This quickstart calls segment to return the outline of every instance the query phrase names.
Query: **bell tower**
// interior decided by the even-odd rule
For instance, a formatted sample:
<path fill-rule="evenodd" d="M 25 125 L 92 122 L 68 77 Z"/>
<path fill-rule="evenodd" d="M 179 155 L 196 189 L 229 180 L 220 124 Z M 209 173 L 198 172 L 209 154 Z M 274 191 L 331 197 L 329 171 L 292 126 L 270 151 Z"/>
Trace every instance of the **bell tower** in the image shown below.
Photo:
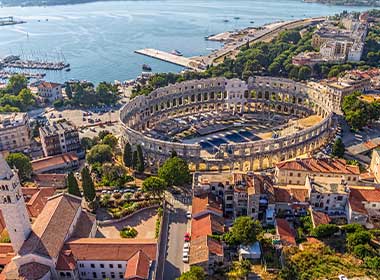
<path fill-rule="evenodd" d="M 21 186 L 17 172 L 11 169 L 1 154 L 0 155 L 0 207 L 13 248 L 16 255 L 31 231 L 31 223 L 30 225 L 29 217 L 21 190 Z"/>

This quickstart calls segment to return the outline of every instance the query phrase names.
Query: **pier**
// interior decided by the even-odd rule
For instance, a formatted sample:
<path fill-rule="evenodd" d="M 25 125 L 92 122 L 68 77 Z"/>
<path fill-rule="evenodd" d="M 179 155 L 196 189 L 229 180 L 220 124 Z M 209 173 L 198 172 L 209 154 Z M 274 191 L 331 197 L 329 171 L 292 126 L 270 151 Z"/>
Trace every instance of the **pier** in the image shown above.
<path fill-rule="evenodd" d="M 158 50 L 147 48 L 148 49 L 136 50 L 135 53 L 136 53 L 154 58 L 174 64 L 198 71 L 202 71 L 206 69 L 204 65 L 198 61 L 191 58 L 187 58 L 182 56 L 175 55 L 170 53 Z"/>
<path fill-rule="evenodd" d="M 52 70 L 56 70 L 56 71 L 65 69 L 70 67 L 71 66 L 63 61 L 53 62 L 46 61 L 32 60 L 24 60 L 20 59 L 20 56 L 16 56 L 12 55 L 6 57 L 0 61 L 1 66 L 4 67 L 20 69 L 33 69 Z"/>

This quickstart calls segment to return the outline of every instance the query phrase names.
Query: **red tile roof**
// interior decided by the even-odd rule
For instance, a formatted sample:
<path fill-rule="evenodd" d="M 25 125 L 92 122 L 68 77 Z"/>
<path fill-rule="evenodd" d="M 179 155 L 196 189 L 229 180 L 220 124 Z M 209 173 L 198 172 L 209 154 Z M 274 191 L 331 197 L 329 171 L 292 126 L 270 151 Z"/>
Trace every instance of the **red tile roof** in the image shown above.
<path fill-rule="evenodd" d="M 125 279 L 133 279 L 137 278 L 142 279 L 148 279 L 149 275 L 151 260 L 142 250 L 139 250 L 128 260 L 126 270 L 124 275 Z"/>
<path fill-rule="evenodd" d="M 141 250 L 152 260 L 156 260 L 157 241 L 149 239 L 148 240 L 138 239 L 133 239 L 129 240 L 125 239 L 96 238 L 81 238 L 66 242 L 65 250 L 70 249 L 77 260 L 107 260 L 111 261 L 126 260 L 130 259 L 137 251 Z"/>
<path fill-rule="evenodd" d="M 69 166 L 75 161 L 78 161 L 78 157 L 75 152 L 72 152 L 68 153 L 46 157 L 39 159 L 35 160 L 31 162 L 33 170 L 36 173 L 43 172 L 47 169 L 51 168 L 52 169 L 59 167 L 58 168 L 62 165 Z"/>
<path fill-rule="evenodd" d="M 317 227 L 318 225 L 325 224 L 329 224 L 331 221 L 331 219 L 326 213 L 319 211 L 312 210 L 311 216 L 314 227 Z"/>
<path fill-rule="evenodd" d="M 206 262 L 208 262 L 211 254 L 219 256 L 223 256 L 224 252 L 222 243 L 207 236 L 200 236 L 202 237 L 195 238 L 191 240 L 190 245 L 190 265 L 199 264 Z"/>
<path fill-rule="evenodd" d="M 306 202 L 308 198 L 309 194 L 309 190 L 306 188 L 291 188 L 273 187 L 274 191 L 275 201 L 278 202 L 292 203 L 295 202 Z"/>
<path fill-rule="evenodd" d="M 282 243 L 287 246 L 290 245 L 296 245 L 295 234 L 294 230 L 291 227 L 289 223 L 286 219 L 278 218 L 276 220 L 276 230 L 278 234 L 280 237 Z"/>
<path fill-rule="evenodd" d="M 20 255 L 32 254 L 36 254 L 51 257 L 56 259 L 68 235 L 77 213 L 81 206 L 81 199 L 77 197 L 64 193 L 49 198 L 43 210 L 37 218 L 32 227 L 32 232 L 24 243 L 19 252 Z"/>
<path fill-rule="evenodd" d="M 200 217 L 194 218 L 192 219 L 191 228 L 191 234 L 192 238 L 196 238 L 202 236 L 206 236 L 211 235 L 214 233 L 220 233 L 220 234 L 224 233 L 224 225 L 223 218 L 209 213 L 210 214 L 203 215 Z"/>
<path fill-rule="evenodd" d="M 50 267 L 47 266 L 36 262 L 30 262 L 24 264 L 19 267 L 19 279 L 22 280 L 38 280 L 42 278 L 48 273 L 50 272 Z"/>
<path fill-rule="evenodd" d="M 38 86 L 38 88 L 54 88 L 62 85 L 58 83 L 48 82 L 45 81 L 41 83 Z"/>
<path fill-rule="evenodd" d="M 380 202 L 380 190 L 378 189 L 364 189 L 350 188 L 350 192 L 349 201 L 351 209 L 355 212 L 361 213 L 362 214 L 367 215 L 368 213 L 367 209 L 364 207 L 363 202 Z"/>
<path fill-rule="evenodd" d="M 43 187 L 49 187 L 62 188 L 66 187 L 66 184 L 67 174 L 36 174 L 34 177 L 35 182 L 38 186 Z"/>
<path fill-rule="evenodd" d="M 47 202 L 49 197 L 53 196 L 55 192 L 55 188 L 51 188 L 45 187 L 47 188 L 38 188 L 37 190 L 27 202 L 26 201 L 26 206 L 30 216 L 35 218 L 41 213 Z M 26 188 L 22 189 L 24 195 L 24 189 Z"/>
<path fill-rule="evenodd" d="M 62 250 L 59 255 L 56 266 L 57 271 L 58 270 L 74 270 L 76 267 L 76 262 L 71 250 Z"/>
<path fill-rule="evenodd" d="M 304 171 L 311 172 L 329 173 L 348 174 L 352 174 L 359 175 L 360 173 L 359 167 L 354 165 L 347 165 L 345 160 L 341 159 L 324 158 L 320 159 L 314 158 L 310 158 L 298 159 L 290 161 L 281 162 L 276 165 L 279 169 Z"/>
<path fill-rule="evenodd" d="M 203 194 L 198 196 L 194 196 L 192 202 L 192 212 L 193 216 L 201 213 L 209 211 L 209 212 L 213 212 L 218 215 L 222 215 L 223 213 L 221 201 L 216 197 L 210 194 Z"/>

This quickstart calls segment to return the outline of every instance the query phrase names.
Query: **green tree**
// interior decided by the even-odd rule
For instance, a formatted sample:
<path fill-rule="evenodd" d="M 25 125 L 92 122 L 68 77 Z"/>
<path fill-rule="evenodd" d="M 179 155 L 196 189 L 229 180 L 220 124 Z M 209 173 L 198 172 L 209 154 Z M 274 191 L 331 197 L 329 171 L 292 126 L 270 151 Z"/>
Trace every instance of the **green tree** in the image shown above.
<path fill-rule="evenodd" d="M 111 134 L 111 132 L 107 130 L 101 130 L 100 132 L 99 130 L 98 136 L 100 140 L 103 140 L 104 138 L 105 137 L 110 134 Z"/>
<path fill-rule="evenodd" d="M 203 268 L 198 266 L 191 266 L 189 271 L 182 273 L 182 275 L 176 280 L 207 280 L 206 275 Z"/>
<path fill-rule="evenodd" d="M 358 244 L 360 245 L 356 245 L 353 249 L 353 254 L 360 259 L 364 259 L 367 257 L 371 257 L 375 255 L 376 253 L 376 251 L 368 244 Z"/>
<path fill-rule="evenodd" d="M 69 83 L 66 83 L 65 88 L 65 92 L 68 99 L 72 99 L 73 96 L 71 87 Z"/>
<path fill-rule="evenodd" d="M 343 158 L 345 151 L 345 146 L 341 138 L 340 137 L 335 140 L 335 141 L 332 148 L 332 155 L 336 157 Z"/>
<path fill-rule="evenodd" d="M 225 242 L 231 245 L 248 245 L 253 243 L 257 241 L 258 236 L 262 233 L 263 230 L 261 225 L 258 220 L 254 220 L 250 217 L 246 216 L 241 216 L 236 219 L 233 225 L 228 232 L 224 234 L 223 238 Z"/>
<path fill-rule="evenodd" d="M 32 93 L 29 89 L 24 88 L 19 92 L 18 96 L 20 99 L 22 103 L 23 109 L 25 110 L 30 106 L 34 105 L 35 101 L 35 99 Z"/>
<path fill-rule="evenodd" d="M 112 156 L 113 156 L 111 147 L 108 145 L 103 144 L 99 144 L 94 146 L 88 151 L 87 156 L 87 161 L 91 164 L 98 162 L 101 163 L 107 162 L 111 162 L 112 160 Z"/>
<path fill-rule="evenodd" d="M 311 71 L 310 67 L 306 66 L 302 66 L 299 70 L 298 75 L 298 79 L 301 80 L 305 80 L 309 79 L 311 75 Z"/>
<path fill-rule="evenodd" d="M 248 260 L 244 260 L 240 261 L 235 261 L 232 263 L 232 267 L 231 269 L 227 274 L 227 278 L 230 280 L 235 280 L 246 279 L 246 278 L 251 270 L 251 262 Z"/>
<path fill-rule="evenodd" d="M 11 76 L 8 82 L 6 89 L 6 91 L 14 95 L 18 95 L 22 89 L 27 89 L 27 86 L 28 82 L 25 76 L 20 74 L 16 74 L 16 75 Z"/>
<path fill-rule="evenodd" d="M 167 186 L 167 183 L 162 179 L 158 177 L 152 176 L 144 180 L 142 184 L 143 190 L 145 192 L 151 193 L 152 195 L 157 196 L 161 196 L 165 190 Z"/>
<path fill-rule="evenodd" d="M 369 243 L 372 237 L 371 233 L 367 231 L 356 231 L 358 232 L 350 233 L 348 234 L 346 238 L 347 244 L 350 249 L 353 250 L 355 246 L 359 245 L 360 244 L 364 245 Z"/>
<path fill-rule="evenodd" d="M 73 172 L 71 172 L 68 174 L 67 183 L 68 193 L 76 196 L 81 197 L 81 192 L 80 192 L 77 180 L 74 175 Z"/>
<path fill-rule="evenodd" d="M 104 137 L 102 140 L 102 144 L 103 144 L 107 145 L 111 147 L 111 149 L 115 150 L 118 144 L 118 138 L 112 134 L 109 134 L 105 136 Z"/>
<path fill-rule="evenodd" d="M 94 143 L 93 139 L 92 139 L 89 137 L 83 137 L 80 141 L 81 146 L 84 150 L 88 150 L 92 148 L 93 147 L 95 143 Z"/>
<path fill-rule="evenodd" d="M 7 162 L 11 168 L 15 167 L 18 171 L 18 175 L 19 175 L 21 181 L 23 181 L 27 180 L 31 178 L 32 170 L 32 166 L 29 157 L 22 153 L 10 153 L 6 159 Z"/>
<path fill-rule="evenodd" d="M 323 224 L 319 225 L 315 228 L 312 230 L 312 234 L 317 237 L 320 238 L 328 237 L 339 231 L 339 227 L 337 225 L 331 224 Z"/>
<path fill-rule="evenodd" d="M 127 167 L 131 167 L 132 165 L 132 149 L 131 145 L 127 142 L 124 147 L 123 158 L 124 165 Z"/>
<path fill-rule="evenodd" d="M 144 172 L 145 167 L 144 164 L 144 160 L 143 153 L 141 145 L 137 145 L 137 164 L 136 168 L 138 172 Z"/>
<path fill-rule="evenodd" d="M 132 168 L 135 169 L 137 168 L 138 163 L 138 159 L 137 150 L 135 150 L 134 152 L 133 150 L 132 157 Z"/>
<path fill-rule="evenodd" d="M 169 186 L 174 186 L 172 185 L 180 186 L 190 182 L 191 178 L 191 177 L 187 162 L 181 158 L 177 157 L 172 157 L 168 159 L 167 159 L 163 165 L 159 168 L 158 173 L 159 177 L 166 181 L 167 182 Z"/>
<path fill-rule="evenodd" d="M 87 167 L 84 167 L 81 172 L 82 182 L 82 187 L 85 199 L 89 202 L 95 201 L 94 200 L 96 196 L 95 187 L 91 176 L 89 171 Z"/>

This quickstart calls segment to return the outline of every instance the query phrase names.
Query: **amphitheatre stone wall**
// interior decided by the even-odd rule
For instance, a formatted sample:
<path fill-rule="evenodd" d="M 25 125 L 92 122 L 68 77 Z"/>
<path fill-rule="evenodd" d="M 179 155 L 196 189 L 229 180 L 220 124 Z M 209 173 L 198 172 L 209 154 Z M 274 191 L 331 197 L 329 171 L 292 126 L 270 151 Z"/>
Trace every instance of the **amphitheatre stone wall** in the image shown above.
<path fill-rule="evenodd" d="M 314 151 L 326 143 L 331 135 L 333 123 L 333 113 L 330 108 L 330 96 L 320 94 L 314 89 L 312 90 L 305 84 L 287 79 L 268 77 L 251 77 L 247 83 L 238 79 L 213 78 L 209 79 L 188 81 L 157 89 L 147 96 L 137 96 L 122 108 L 120 112 L 120 118 L 124 132 L 124 140 L 134 144 L 140 144 L 143 148 L 146 159 L 150 165 L 159 165 L 175 151 L 178 155 L 188 160 L 191 170 L 240 170 L 245 171 L 265 169 L 273 166 L 276 162 Z M 144 135 L 141 131 L 153 127 L 159 122 L 166 119 L 201 113 L 210 112 L 229 112 L 235 114 L 243 114 L 255 112 L 275 112 L 288 115 L 293 115 L 300 118 L 315 114 L 322 116 L 322 121 L 310 127 L 282 137 L 241 143 L 222 144 L 214 155 L 203 153 L 200 144 L 187 144 L 158 140 Z"/>

